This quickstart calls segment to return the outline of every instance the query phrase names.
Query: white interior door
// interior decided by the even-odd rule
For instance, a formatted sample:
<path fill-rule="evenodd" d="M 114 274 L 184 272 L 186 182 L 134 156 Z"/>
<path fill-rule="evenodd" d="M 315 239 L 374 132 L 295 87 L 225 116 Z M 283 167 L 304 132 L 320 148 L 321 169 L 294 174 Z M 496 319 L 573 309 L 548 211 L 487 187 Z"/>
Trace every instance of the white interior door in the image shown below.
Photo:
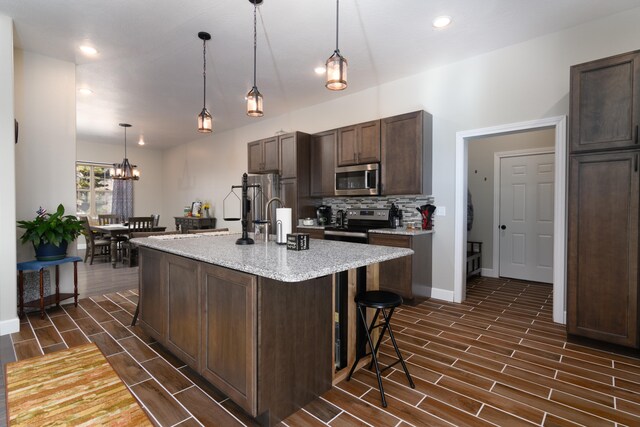
<path fill-rule="evenodd" d="M 554 153 L 501 158 L 500 164 L 500 261 L 499 276 L 548 283 L 553 283 L 553 228 L 554 206 Z"/>

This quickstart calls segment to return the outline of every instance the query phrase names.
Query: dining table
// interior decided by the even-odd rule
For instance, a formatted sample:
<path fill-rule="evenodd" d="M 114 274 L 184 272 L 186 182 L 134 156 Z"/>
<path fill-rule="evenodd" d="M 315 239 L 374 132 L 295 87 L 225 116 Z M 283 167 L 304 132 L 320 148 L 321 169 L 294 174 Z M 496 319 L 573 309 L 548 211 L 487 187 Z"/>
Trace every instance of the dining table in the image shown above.
<path fill-rule="evenodd" d="M 130 229 L 127 224 L 119 223 L 121 224 L 90 225 L 90 229 L 94 232 L 101 233 L 109 237 L 110 243 L 110 258 L 113 269 L 115 268 L 117 263 L 117 251 L 118 237 L 124 235 L 128 236 L 130 232 L 141 231 L 148 231 L 146 230 L 138 230 Z M 158 232 L 164 232 L 167 228 L 163 226 L 154 226 L 151 231 Z"/>

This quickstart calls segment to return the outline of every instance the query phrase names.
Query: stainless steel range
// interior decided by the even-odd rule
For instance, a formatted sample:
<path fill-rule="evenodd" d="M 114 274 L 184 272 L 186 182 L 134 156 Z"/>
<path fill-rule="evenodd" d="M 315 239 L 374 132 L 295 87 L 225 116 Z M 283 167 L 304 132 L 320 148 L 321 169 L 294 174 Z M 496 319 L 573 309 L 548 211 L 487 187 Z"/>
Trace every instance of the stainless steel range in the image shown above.
<path fill-rule="evenodd" d="M 390 227 L 390 210 L 379 208 L 371 209 L 360 208 L 356 209 L 347 209 L 345 216 L 346 219 L 341 226 L 335 225 L 329 226 L 325 228 L 325 239 L 361 243 L 368 243 L 368 230 Z"/>

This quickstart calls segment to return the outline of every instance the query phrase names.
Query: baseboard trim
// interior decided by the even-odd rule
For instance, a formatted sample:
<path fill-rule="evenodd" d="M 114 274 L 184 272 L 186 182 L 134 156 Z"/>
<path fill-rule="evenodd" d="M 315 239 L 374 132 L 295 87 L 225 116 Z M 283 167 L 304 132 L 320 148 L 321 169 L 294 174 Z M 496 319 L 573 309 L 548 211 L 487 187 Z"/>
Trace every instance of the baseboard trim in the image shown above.
<path fill-rule="evenodd" d="M 0 321 L 0 336 L 9 334 L 19 332 L 19 326 L 20 324 L 19 319 L 17 316 L 8 320 Z"/>
<path fill-rule="evenodd" d="M 435 299 L 444 301 L 449 302 L 453 302 L 454 300 L 454 293 L 453 291 L 436 288 L 432 287 L 431 292 L 431 299 Z"/>
<path fill-rule="evenodd" d="M 482 268 L 481 271 L 481 275 L 484 277 L 488 277 L 497 278 L 499 277 L 493 268 Z"/>

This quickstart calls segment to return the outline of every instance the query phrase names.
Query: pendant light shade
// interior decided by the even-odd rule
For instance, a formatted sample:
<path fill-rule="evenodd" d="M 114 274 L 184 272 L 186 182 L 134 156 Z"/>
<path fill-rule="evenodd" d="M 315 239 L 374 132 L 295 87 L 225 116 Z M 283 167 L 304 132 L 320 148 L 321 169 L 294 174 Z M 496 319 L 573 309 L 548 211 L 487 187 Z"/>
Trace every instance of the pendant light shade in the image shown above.
<path fill-rule="evenodd" d="M 247 115 L 254 117 L 259 117 L 263 116 L 263 100 L 262 96 L 255 85 L 247 95 Z"/>
<path fill-rule="evenodd" d="M 205 133 L 212 133 L 212 116 L 208 111 L 206 107 L 206 41 L 211 40 L 211 35 L 206 32 L 199 32 L 198 36 L 203 42 L 203 108 L 198 117 L 198 132 Z"/>
<path fill-rule="evenodd" d="M 127 128 L 131 127 L 131 124 L 125 123 L 120 123 L 119 126 L 124 128 L 124 132 L 125 152 L 123 161 L 120 163 L 114 163 L 112 168 L 110 170 L 110 174 L 112 179 L 119 180 L 139 180 L 140 176 L 140 171 L 138 170 L 136 165 L 131 165 L 127 157 L 126 134 Z"/>
<path fill-rule="evenodd" d="M 212 133 L 212 116 L 208 111 L 205 106 L 201 112 L 198 116 L 198 131 L 202 133 Z"/>
<path fill-rule="evenodd" d="M 254 48 L 253 52 L 254 56 L 253 67 L 253 86 L 246 96 L 247 102 L 247 115 L 253 117 L 262 117 L 264 113 L 263 110 L 263 98 L 258 89 L 256 83 L 256 70 L 257 34 L 257 5 L 261 4 L 263 0 L 249 0 L 254 6 Z"/>
<path fill-rule="evenodd" d="M 326 62 L 326 83 L 325 85 L 327 89 L 336 91 L 339 90 L 344 90 L 347 86 L 347 70 L 348 64 L 346 59 L 341 54 L 338 46 L 339 24 L 339 0 L 336 0 L 336 47 L 334 52 Z"/>

